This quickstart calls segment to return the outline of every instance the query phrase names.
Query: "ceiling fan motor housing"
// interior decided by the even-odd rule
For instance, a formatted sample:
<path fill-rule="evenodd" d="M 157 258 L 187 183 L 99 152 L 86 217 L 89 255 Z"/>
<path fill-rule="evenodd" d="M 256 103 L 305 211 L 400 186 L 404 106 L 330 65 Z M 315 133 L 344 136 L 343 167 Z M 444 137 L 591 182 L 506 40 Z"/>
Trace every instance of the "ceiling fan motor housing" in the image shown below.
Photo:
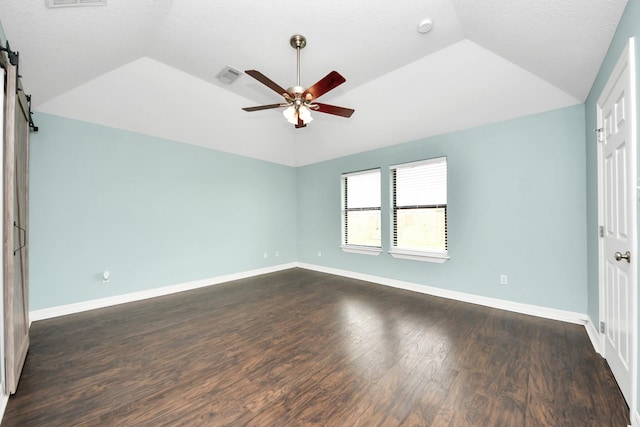
<path fill-rule="evenodd" d="M 304 87 L 300 86 L 292 86 L 287 89 L 287 91 L 292 97 L 297 98 L 302 96 L 302 95 L 306 90 Z"/>
<path fill-rule="evenodd" d="M 305 37 L 301 35 L 297 34 L 291 37 L 290 41 L 290 45 L 295 49 L 299 48 L 301 49 L 305 47 L 307 42 Z"/>

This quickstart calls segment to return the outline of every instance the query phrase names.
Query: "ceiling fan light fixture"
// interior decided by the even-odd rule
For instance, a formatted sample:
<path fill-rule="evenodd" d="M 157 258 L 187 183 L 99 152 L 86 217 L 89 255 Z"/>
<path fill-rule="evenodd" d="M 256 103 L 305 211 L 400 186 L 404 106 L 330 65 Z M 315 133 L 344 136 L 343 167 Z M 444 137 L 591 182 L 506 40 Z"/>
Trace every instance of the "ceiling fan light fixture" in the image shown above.
<path fill-rule="evenodd" d="M 297 125 L 298 123 L 298 117 L 305 125 L 310 123 L 313 119 L 310 111 L 307 107 L 303 105 L 299 106 L 297 112 L 296 109 L 295 104 L 292 104 L 283 111 L 283 115 L 290 124 Z"/>
<path fill-rule="evenodd" d="M 310 111 L 306 106 L 302 106 L 299 108 L 298 115 L 301 120 L 302 120 L 305 125 L 310 123 L 313 119 Z"/>
<path fill-rule="evenodd" d="M 296 125 L 297 123 L 297 114 L 294 105 L 291 105 L 283 111 L 283 115 L 290 124 Z"/>

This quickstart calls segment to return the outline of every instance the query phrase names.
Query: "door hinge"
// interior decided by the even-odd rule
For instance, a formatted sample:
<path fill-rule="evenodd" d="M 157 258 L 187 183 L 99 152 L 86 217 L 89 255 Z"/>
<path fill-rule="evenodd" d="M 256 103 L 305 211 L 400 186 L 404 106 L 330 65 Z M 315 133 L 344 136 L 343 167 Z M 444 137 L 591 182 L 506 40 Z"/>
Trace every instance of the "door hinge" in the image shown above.
<path fill-rule="evenodd" d="M 593 129 L 595 130 L 593 131 L 597 133 L 597 141 L 599 142 L 603 142 L 604 140 L 604 129 L 602 128 Z"/>
<path fill-rule="evenodd" d="M 605 333 L 606 328 L 605 323 L 606 322 L 602 321 L 600 323 L 600 333 Z"/>
<path fill-rule="evenodd" d="M 604 226 L 599 226 L 599 237 L 603 238 L 604 236 Z"/>

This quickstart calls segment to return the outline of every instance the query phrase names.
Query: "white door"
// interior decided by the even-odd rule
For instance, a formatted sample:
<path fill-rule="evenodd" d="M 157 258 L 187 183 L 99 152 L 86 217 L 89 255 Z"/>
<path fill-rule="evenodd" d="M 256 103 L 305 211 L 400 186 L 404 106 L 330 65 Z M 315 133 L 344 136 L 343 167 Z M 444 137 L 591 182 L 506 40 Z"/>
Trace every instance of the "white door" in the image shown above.
<path fill-rule="evenodd" d="M 636 249 L 636 174 L 635 95 L 634 45 L 631 39 L 608 81 L 598 101 L 597 107 L 598 118 L 599 162 L 600 238 L 601 318 L 604 322 L 604 334 L 603 353 L 628 403 L 632 405 L 632 376 L 635 370 L 635 311 L 638 253 Z"/>

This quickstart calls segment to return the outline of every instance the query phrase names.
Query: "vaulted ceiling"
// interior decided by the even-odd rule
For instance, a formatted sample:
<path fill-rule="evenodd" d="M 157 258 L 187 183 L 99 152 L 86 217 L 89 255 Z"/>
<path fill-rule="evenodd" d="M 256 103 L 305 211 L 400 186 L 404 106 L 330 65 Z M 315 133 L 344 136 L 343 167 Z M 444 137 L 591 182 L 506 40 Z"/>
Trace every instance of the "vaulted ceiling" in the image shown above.
<path fill-rule="evenodd" d="M 325 0 L 321 2 L 177 0 L 107 0 L 106 6 L 47 8 L 44 0 L 1 0 L 0 20 L 12 49 L 20 51 L 20 71 L 26 91 L 32 95 L 36 124 L 39 111 L 289 165 L 302 165 L 426 137 L 582 103 L 587 96 L 626 5 L 626 0 L 407 0 L 399 3 L 388 0 Z M 281 102 L 277 94 L 245 74 L 229 85 L 215 77 L 227 65 L 240 70 L 257 69 L 285 88 L 296 84 L 296 51 L 288 44 L 291 36 L 299 33 L 307 37 L 308 44 L 301 52 L 301 85 L 309 87 L 333 69 L 339 71 L 348 81 L 319 99 L 327 103 L 356 109 L 351 119 L 318 113 L 307 128 L 295 129 L 285 121 L 279 109 L 247 113 L 241 107 Z M 419 21 L 430 17 L 434 28 L 426 35 L 416 31 Z"/>

